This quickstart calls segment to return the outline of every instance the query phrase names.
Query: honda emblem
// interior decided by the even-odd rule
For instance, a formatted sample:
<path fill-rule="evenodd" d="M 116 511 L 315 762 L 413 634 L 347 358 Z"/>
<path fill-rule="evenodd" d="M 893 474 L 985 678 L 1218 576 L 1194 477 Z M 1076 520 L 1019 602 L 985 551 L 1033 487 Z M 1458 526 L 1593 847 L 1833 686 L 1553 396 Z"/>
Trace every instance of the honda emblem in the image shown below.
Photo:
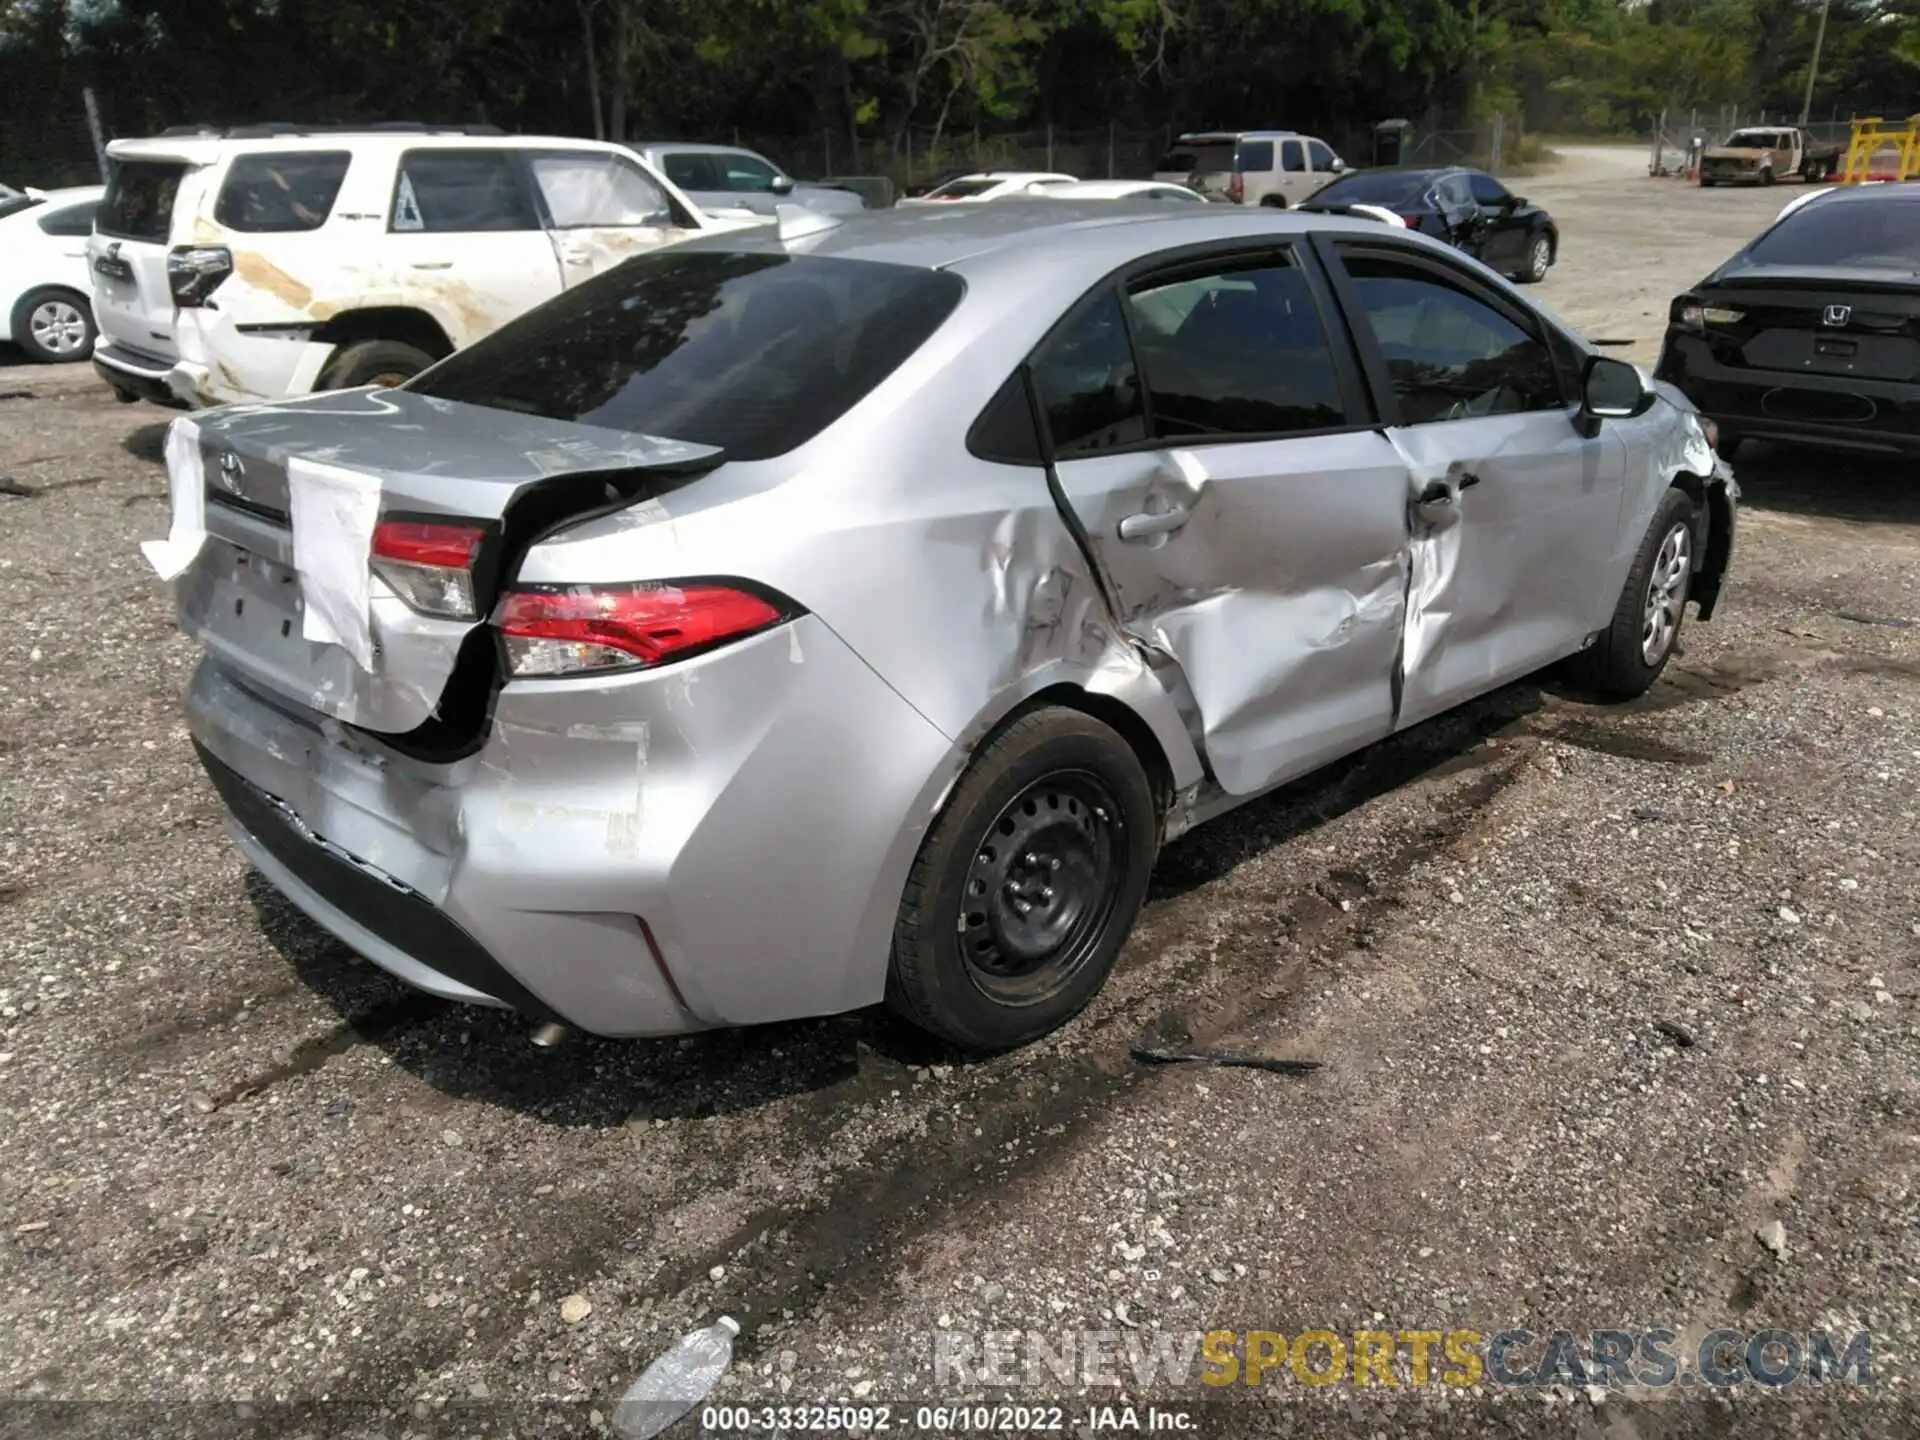
<path fill-rule="evenodd" d="M 1843 304 L 1836 304 L 1825 307 L 1823 322 L 1826 326 L 1835 327 L 1842 327 L 1848 324 L 1851 313 L 1851 307 Z"/>

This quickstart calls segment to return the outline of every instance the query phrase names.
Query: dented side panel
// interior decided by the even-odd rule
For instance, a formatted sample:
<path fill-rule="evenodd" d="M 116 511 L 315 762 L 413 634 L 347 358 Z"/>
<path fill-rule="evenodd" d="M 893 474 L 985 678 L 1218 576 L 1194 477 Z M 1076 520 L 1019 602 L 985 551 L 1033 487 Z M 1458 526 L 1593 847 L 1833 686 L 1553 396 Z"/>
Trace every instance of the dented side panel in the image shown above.
<path fill-rule="evenodd" d="M 1407 573 L 1406 462 L 1379 433 L 1356 433 L 1064 461 L 1060 479 L 1114 588 L 1129 633 L 1176 660 L 1197 706 L 1207 758 L 1220 785 L 1231 794 L 1253 794 L 1391 732 L 1394 710 L 1392 676 L 1403 623 Z M 1150 516 L 1145 535 L 1123 539 L 1122 525 Z"/>
<path fill-rule="evenodd" d="M 1616 573 L 1627 451 L 1617 426 L 1605 426 L 1593 438 L 1580 435 L 1569 411 L 1552 410 L 1438 422 L 1394 429 L 1389 436 L 1407 462 L 1411 555 L 1400 725 L 1408 726 L 1574 651 L 1612 616 L 1624 572 Z"/>

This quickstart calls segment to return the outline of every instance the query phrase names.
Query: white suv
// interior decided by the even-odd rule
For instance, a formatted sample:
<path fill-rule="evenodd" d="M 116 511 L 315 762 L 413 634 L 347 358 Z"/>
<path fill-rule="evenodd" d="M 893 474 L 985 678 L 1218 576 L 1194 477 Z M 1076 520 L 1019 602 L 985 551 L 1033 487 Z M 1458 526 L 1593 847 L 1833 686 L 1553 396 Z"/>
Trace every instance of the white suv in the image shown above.
<path fill-rule="evenodd" d="M 376 131 L 334 132 L 265 128 L 112 142 L 109 183 L 88 245 L 98 337 L 93 364 L 121 398 L 193 407 L 276 399 L 319 390 L 399 382 L 573 285 L 643 250 L 746 223 L 709 217 L 625 147 L 583 140 L 393 126 Z"/>

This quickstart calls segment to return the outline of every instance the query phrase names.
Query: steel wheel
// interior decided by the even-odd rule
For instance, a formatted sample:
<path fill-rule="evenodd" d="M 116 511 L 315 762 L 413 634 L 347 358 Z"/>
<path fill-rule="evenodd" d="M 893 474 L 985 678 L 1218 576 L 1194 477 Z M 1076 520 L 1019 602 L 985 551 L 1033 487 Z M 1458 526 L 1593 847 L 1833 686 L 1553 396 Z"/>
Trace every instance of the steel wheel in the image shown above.
<path fill-rule="evenodd" d="M 1018 794 L 989 828 L 969 867 L 958 925 L 962 952 L 971 980 L 984 993 L 1002 1004 L 1025 1004 L 1054 993 L 1088 961 L 1112 911 L 1122 859 L 1118 804 L 1104 782 L 1087 771 L 1062 771 L 1040 778 Z"/>
<path fill-rule="evenodd" d="M 89 328 L 87 318 L 75 304 L 62 298 L 51 298 L 40 303 L 29 315 L 28 326 L 33 339 L 49 354 L 62 357 L 76 354 L 85 347 Z"/>
<path fill-rule="evenodd" d="M 1688 525 L 1676 524 L 1669 529 L 1658 550 L 1649 579 L 1643 615 L 1641 650 L 1643 660 L 1649 666 L 1656 666 L 1667 656 L 1678 630 L 1688 591 L 1691 572 L 1691 534 Z"/>

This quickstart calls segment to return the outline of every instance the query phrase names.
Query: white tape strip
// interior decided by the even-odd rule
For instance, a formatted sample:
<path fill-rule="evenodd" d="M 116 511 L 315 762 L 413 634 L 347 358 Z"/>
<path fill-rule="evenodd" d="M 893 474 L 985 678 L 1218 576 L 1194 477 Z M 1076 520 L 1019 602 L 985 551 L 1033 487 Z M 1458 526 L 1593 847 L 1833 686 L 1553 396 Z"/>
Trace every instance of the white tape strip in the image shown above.
<path fill-rule="evenodd" d="M 304 603 L 302 633 L 306 640 L 341 645 L 364 672 L 373 672 L 369 566 L 372 536 L 378 518 L 380 487 L 377 479 L 367 474 L 296 457 L 287 458 L 287 473 L 294 565 L 299 576 Z"/>
<path fill-rule="evenodd" d="M 205 540 L 205 480 L 199 426 L 185 417 L 175 419 L 169 426 L 163 446 L 169 478 L 171 524 L 168 539 L 141 542 L 141 551 L 163 581 L 172 581 L 186 569 L 197 556 Z"/>

